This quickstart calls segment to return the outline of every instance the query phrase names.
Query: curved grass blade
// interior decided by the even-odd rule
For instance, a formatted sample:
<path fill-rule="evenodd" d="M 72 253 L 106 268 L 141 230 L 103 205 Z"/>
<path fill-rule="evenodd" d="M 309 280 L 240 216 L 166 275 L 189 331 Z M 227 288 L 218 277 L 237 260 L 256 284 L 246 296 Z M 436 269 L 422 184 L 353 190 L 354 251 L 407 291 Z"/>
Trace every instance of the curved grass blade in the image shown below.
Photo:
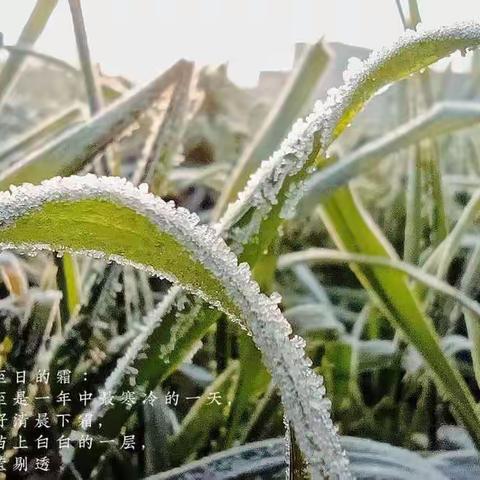
<path fill-rule="evenodd" d="M 365 255 L 361 254 L 342 251 L 319 248 L 312 248 L 307 250 L 285 254 L 279 258 L 278 267 L 281 268 L 293 267 L 295 264 L 305 262 L 314 263 L 337 264 L 360 264 L 377 266 L 399 271 L 407 275 L 411 278 L 423 284 L 428 288 L 435 290 L 452 299 L 465 308 L 472 314 L 480 320 L 480 304 L 466 295 L 466 294 L 439 279 L 408 263 L 382 256 Z"/>
<path fill-rule="evenodd" d="M 328 130 L 333 131 L 331 123 L 327 121 L 332 109 L 337 109 L 334 118 L 342 117 L 341 111 L 349 108 L 348 98 L 344 89 L 339 96 L 334 92 L 329 98 L 326 106 L 319 106 L 313 115 L 307 119 L 307 124 L 299 123 L 278 153 L 257 172 L 238 202 L 229 209 L 219 228 L 224 230 L 242 221 L 231 233 L 238 239 L 238 244 L 242 245 L 253 238 L 253 245 L 245 256 L 253 264 L 269 243 L 277 234 L 277 228 L 281 223 L 283 218 L 288 215 L 290 208 L 283 208 L 290 196 L 301 193 L 301 183 L 310 173 L 307 168 L 315 167 L 316 159 L 321 144 L 313 141 L 315 136 L 323 139 L 323 147 L 328 147 Z M 406 75 L 434 61 L 441 56 L 451 53 L 458 48 L 467 48 L 478 44 L 479 38 L 478 25 L 474 24 L 455 26 L 405 37 L 391 49 L 371 58 L 365 69 L 361 68 L 359 72 L 349 84 L 349 89 L 354 85 L 362 85 L 363 79 L 369 84 L 364 91 L 372 93 L 389 82 Z M 406 49 L 424 41 L 426 42 L 416 53 L 415 64 L 409 66 L 404 54 Z M 380 60 L 388 65 L 387 74 L 383 75 L 376 81 L 374 75 L 368 75 L 369 68 L 374 70 Z M 439 46 L 438 50 L 432 53 L 438 40 Z M 395 66 L 395 62 L 399 57 L 401 65 Z M 361 107 L 357 101 L 353 110 Z M 266 216 L 264 227 L 260 225 Z M 364 95 L 363 102 L 369 95 Z"/>
<path fill-rule="evenodd" d="M 377 140 L 374 140 L 347 154 L 337 162 L 313 174 L 306 184 L 306 192 L 300 204 L 301 211 L 307 212 L 337 188 L 345 185 L 355 177 L 370 170 L 381 160 L 393 152 L 406 148 L 425 138 L 438 136 L 475 125 L 480 122 L 480 105 L 469 102 L 448 102 L 436 103 L 431 109 L 389 132 Z"/>
<path fill-rule="evenodd" d="M 328 162 L 325 150 L 346 127 L 368 99 L 379 89 L 422 68 L 460 48 L 464 50 L 480 44 L 480 26 L 474 23 L 465 23 L 424 32 L 405 34 L 394 46 L 373 54 L 353 72 L 347 72 L 345 85 L 330 93 L 325 104 L 319 105 L 305 123 L 299 123 L 277 153 L 252 177 L 246 190 L 227 212 L 220 227 L 227 228 L 237 224 L 233 239 L 240 245 L 249 242 L 242 257 L 252 263 L 269 247 L 283 219 L 291 216 L 302 192 L 302 185 L 312 168 L 325 166 Z M 354 271 L 366 288 L 380 299 L 389 319 L 401 327 L 405 335 L 420 351 L 433 371 L 445 394 L 477 443 L 480 444 L 480 420 L 475 403 L 462 377 L 444 355 L 430 320 L 425 316 L 404 277 L 397 272 L 387 271 L 377 267 L 367 268 L 360 267 Z M 392 248 L 364 212 L 360 210 L 349 189 L 342 189 L 334 194 L 322 207 L 330 234 L 343 250 L 381 256 L 395 256 Z"/>
<path fill-rule="evenodd" d="M 231 228 L 231 237 L 237 244 L 245 244 L 253 239 L 246 248 L 245 259 L 251 262 L 264 251 L 275 237 L 282 220 L 293 215 L 295 207 L 303 193 L 305 181 L 317 167 L 326 167 L 326 150 L 330 145 L 350 123 L 355 115 L 378 90 L 425 67 L 459 49 L 464 50 L 475 47 L 480 43 L 480 27 L 478 23 L 470 22 L 419 32 L 408 31 L 392 46 L 371 54 L 368 59 L 345 73 L 346 83 L 338 89 L 331 89 L 325 102 L 317 104 L 313 112 L 305 121 L 298 121 L 287 138 L 269 160 L 265 162 L 251 178 L 236 202 L 230 205 L 220 223 L 220 227 L 224 230 Z"/>
<path fill-rule="evenodd" d="M 344 119 L 346 110 L 357 111 L 375 90 L 384 86 L 390 82 L 405 76 L 460 48 L 469 48 L 478 44 L 480 32 L 477 24 L 472 23 L 453 26 L 419 34 L 405 35 L 394 47 L 373 56 L 359 68 L 359 72 L 351 77 L 346 87 L 331 94 L 325 105 L 319 105 L 305 123 L 297 123 L 289 137 L 269 161 L 264 163 L 257 173 L 250 179 L 249 184 L 236 203 L 230 206 L 217 229 L 225 231 L 229 230 L 228 237 L 233 240 L 234 248 L 241 250 L 247 244 L 246 253 L 242 256 L 253 265 L 269 244 L 277 235 L 277 228 L 291 212 L 290 202 L 294 205 L 302 190 L 301 182 L 311 173 L 310 169 L 315 168 L 316 163 L 323 167 L 324 160 L 316 159 L 322 143 L 324 149 L 328 146 L 334 131 L 337 136 L 341 129 L 334 128 L 329 118 L 334 109 L 334 120 Z M 349 90 L 354 91 L 357 87 L 363 89 L 363 94 L 354 98 L 349 95 Z M 414 64 L 408 61 L 408 50 L 416 49 Z M 342 129 L 349 123 L 341 121 Z M 323 141 L 314 142 L 315 137 Z"/>
<path fill-rule="evenodd" d="M 141 331 L 139 331 L 127 348 L 123 356 L 118 360 L 115 368 L 106 380 L 102 390 L 112 395 L 116 392 L 129 368 L 145 345 L 152 334 L 154 329 L 161 323 L 163 319 L 174 304 L 174 298 L 178 296 L 180 289 L 179 287 L 173 287 L 168 293 L 162 301 L 148 314 L 144 320 Z M 102 412 L 103 403 L 100 397 L 96 397 L 92 402 L 89 408 L 89 413 L 94 423 Z"/>
<path fill-rule="evenodd" d="M 247 264 L 238 265 L 235 256 L 213 230 L 205 226 L 198 226 L 198 217 L 183 209 L 178 209 L 120 179 L 90 176 L 47 180 L 39 186 L 25 185 L 0 195 L 0 241 L 4 248 L 24 248 L 32 253 L 45 248 L 60 251 L 76 251 L 135 266 L 178 282 L 185 288 L 202 297 L 234 319 L 248 327 L 257 346 L 262 352 L 264 361 L 281 392 L 286 414 L 293 426 L 300 446 L 315 476 L 327 475 L 349 478 L 348 462 L 341 449 L 329 415 L 329 402 L 323 399 L 324 390 L 321 380 L 309 368 L 310 364 L 304 356 L 304 341 L 298 337 L 289 338 L 292 331 L 277 306 L 278 298 L 260 294 L 258 285 L 252 280 Z"/>

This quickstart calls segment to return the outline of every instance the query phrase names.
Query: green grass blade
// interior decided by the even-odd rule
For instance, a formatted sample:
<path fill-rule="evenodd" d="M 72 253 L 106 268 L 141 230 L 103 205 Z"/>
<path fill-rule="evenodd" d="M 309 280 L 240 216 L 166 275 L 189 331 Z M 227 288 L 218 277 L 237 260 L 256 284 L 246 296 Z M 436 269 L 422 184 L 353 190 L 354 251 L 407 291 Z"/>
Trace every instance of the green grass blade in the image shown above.
<path fill-rule="evenodd" d="M 242 237 L 239 243 L 243 244 L 253 240 L 247 247 L 247 252 L 244 257 L 253 265 L 265 249 L 277 235 L 277 227 L 283 222 L 282 207 L 287 201 L 290 187 L 300 189 L 299 185 L 307 176 L 306 170 L 314 165 L 320 147 L 317 143 L 305 157 L 292 158 L 285 155 L 285 150 L 281 151 L 252 179 L 248 188 L 242 194 L 242 198 L 230 210 L 222 220 L 222 228 L 228 229 L 235 225 Z M 341 128 L 333 128 L 337 136 L 348 123 L 343 120 L 353 115 L 376 90 L 392 81 L 405 76 L 460 48 L 476 45 L 480 41 L 474 24 L 466 29 L 457 27 L 447 28 L 444 32 L 437 31 L 410 39 L 406 38 L 390 50 L 380 55 L 380 60 L 385 64 L 383 70 L 376 56 L 369 65 L 372 74 L 355 77 L 366 82 L 350 83 L 348 88 L 353 90 L 357 87 L 363 92 L 359 95 L 343 95 L 338 103 L 335 95 L 331 95 L 329 107 L 335 107 L 334 124 L 340 120 Z M 319 115 L 321 122 L 316 124 L 313 118 L 312 123 L 318 128 L 317 133 L 324 129 L 326 119 L 323 109 Z M 411 52 L 415 49 L 415 63 L 410 63 Z M 332 131 L 332 121 L 323 137 L 328 139 L 328 131 Z M 274 208 L 268 204 L 273 198 L 276 203 Z M 266 223 L 257 228 L 259 218 Z M 308 146 L 311 139 L 306 135 L 307 139 L 303 139 Z M 279 179 L 273 183 L 274 178 Z M 273 187 L 270 192 L 271 183 Z"/>
<path fill-rule="evenodd" d="M 299 122 L 277 152 L 253 176 L 237 201 L 229 207 L 221 221 L 222 228 L 232 230 L 232 240 L 241 244 L 249 242 L 244 258 L 251 264 L 269 245 L 276 236 L 278 227 L 284 219 L 291 216 L 303 190 L 305 181 L 317 167 L 325 167 L 325 151 L 350 123 L 368 100 L 380 89 L 423 68 L 459 49 L 463 50 L 477 46 L 480 42 L 480 27 L 474 23 L 465 23 L 423 32 L 406 34 L 392 46 L 374 53 L 353 72 L 346 72 L 346 83 L 340 88 L 330 90 L 325 104 L 319 104 L 305 122 Z"/>
<path fill-rule="evenodd" d="M 425 195 L 427 205 L 433 212 L 434 220 L 440 218 L 439 210 L 443 212 L 443 195 L 437 195 L 435 199 L 440 203 L 432 202 L 427 186 L 432 186 L 432 190 L 438 194 L 439 188 L 435 181 L 439 176 L 434 176 L 433 171 L 438 169 L 438 153 L 432 140 L 429 138 L 414 146 L 414 157 L 409 164 L 406 197 L 406 211 L 404 249 L 404 256 L 405 261 L 418 264 L 423 245 L 422 244 L 425 222 L 422 210 L 417 206 L 422 204 Z M 433 98 L 428 70 L 416 75 L 416 81 L 405 86 L 408 96 L 408 113 L 410 117 L 417 112 L 432 104 Z M 397 4 L 401 19 L 405 30 L 410 29 L 416 30 L 418 25 L 421 21 L 417 3 L 409 0 L 409 13 L 408 18 L 405 16 L 401 5 Z M 445 231 L 446 222 L 438 229 L 438 233 Z M 433 234 L 437 234 L 437 230 L 433 227 Z M 441 217 L 445 221 L 445 214 Z"/>
<path fill-rule="evenodd" d="M 278 266 L 281 269 L 292 267 L 303 262 L 333 264 L 353 264 L 377 266 L 395 270 L 403 273 L 426 287 L 438 292 L 452 299 L 468 311 L 477 318 L 480 325 L 480 304 L 458 289 L 439 279 L 435 276 L 426 273 L 421 269 L 403 261 L 382 256 L 367 255 L 345 251 L 341 251 L 319 248 L 312 248 L 306 250 L 282 255 L 279 259 Z"/>
<path fill-rule="evenodd" d="M 403 124 L 378 139 L 367 143 L 361 147 L 347 154 L 335 163 L 313 174 L 308 182 L 308 190 L 300 205 L 301 210 L 307 211 L 317 205 L 320 200 L 337 188 L 344 185 L 357 176 L 370 170 L 381 160 L 393 152 L 409 147 L 427 137 L 435 137 L 461 129 L 470 127 L 480 122 L 480 106 L 475 103 L 465 102 L 439 102 L 426 112 Z"/>
<path fill-rule="evenodd" d="M 480 387 L 480 326 L 474 315 L 466 309 L 462 309 L 465 318 L 468 336 L 471 342 L 471 353 L 474 372 L 477 383 Z M 478 277 L 480 262 L 480 247 L 477 246 L 471 253 L 468 259 L 460 285 L 460 290 L 470 295 L 476 295 L 478 290 Z M 454 309 L 450 318 L 451 322 L 454 326 L 457 322 L 457 317 L 460 309 Z"/>
<path fill-rule="evenodd" d="M 80 304 L 80 300 L 78 267 L 75 257 L 69 254 L 65 254 L 60 258 L 56 258 L 57 272 L 57 285 L 62 294 L 62 299 L 60 304 L 61 312 L 61 319 L 65 322 L 78 312 L 78 308 Z"/>
<path fill-rule="evenodd" d="M 440 388 L 443 395 L 451 404 L 456 415 L 470 433 L 476 444 L 480 444 L 480 417 L 474 400 L 459 372 L 447 358 L 441 349 L 438 337 L 429 318 L 423 313 L 419 303 L 403 274 L 376 266 L 369 267 L 352 265 L 352 269 L 368 292 L 380 303 L 383 311 L 394 325 L 399 327 L 410 343 L 415 346 L 424 358 Z M 349 190 L 344 188 L 338 191 L 322 205 L 322 215 L 329 231 L 338 247 L 347 252 L 396 258 L 392 248 L 365 212 L 360 210 L 358 204 Z"/>
<path fill-rule="evenodd" d="M 210 432 L 224 424 L 229 409 L 228 405 L 230 400 L 238 378 L 238 362 L 232 362 L 228 368 L 220 375 L 214 381 L 194 404 L 182 422 L 180 430 L 171 440 L 169 445 L 170 459 L 173 466 L 181 465 L 190 455 L 201 447 L 208 441 Z M 219 393 L 221 398 L 214 402 L 212 401 L 215 392 Z M 220 405 L 216 403 L 220 401 Z"/>
<path fill-rule="evenodd" d="M 240 363 L 239 382 L 236 389 L 227 426 L 227 430 L 225 444 L 226 449 L 231 447 L 240 435 L 239 433 L 242 422 L 242 416 L 247 410 L 251 403 L 256 401 L 260 395 L 270 382 L 270 377 L 267 371 L 261 363 L 261 354 L 252 341 L 251 338 L 245 335 L 238 336 L 240 356 Z"/>
<path fill-rule="evenodd" d="M 81 4 L 81 0 L 69 0 L 69 4 L 74 30 L 79 59 L 86 89 L 88 103 L 91 115 L 93 115 L 100 111 L 104 105 L 102 90 L 97 79 L 97 76 L 92 64 L 83 14 Z M 96 163 L 95 167 L 97 173 L 106 175 L 111 174 L 111 167 L 113 158 L 111 150 L 107 148 Z"/>
<path fill-rule="evenodd" d="M 422 213 L 422 209 L 418 208 L 422 201 L 422 171 L 420 163 L 420 145 L 416 145 L 414 149 L 413 154 L 408 163 L 408 177 L 406 191 L 405 213 L 406 215 L 405 223 L 404 246 L 403 257 L 406 261 L 414 264 L 418 263 L 421 251 L 421 244 L 423 228 Z"/>
<path fill-rule="evenodd" d="M 90 53 L 81 4 L 81 0 L 69 0 L 69 5 L 74 29 L 79 59 L 84 78 L 88 103 L 91 114 L 95 114 L 103 108 L 103 100 L 91 59 Z"/>

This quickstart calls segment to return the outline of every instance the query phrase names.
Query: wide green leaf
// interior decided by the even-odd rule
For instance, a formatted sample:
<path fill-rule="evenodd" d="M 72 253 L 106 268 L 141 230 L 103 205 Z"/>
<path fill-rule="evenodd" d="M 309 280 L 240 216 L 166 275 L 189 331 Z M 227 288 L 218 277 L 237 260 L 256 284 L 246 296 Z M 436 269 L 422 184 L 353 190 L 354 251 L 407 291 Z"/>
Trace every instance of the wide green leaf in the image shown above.
<path fill-rule="evenodd" d="M 291 329 L 277 306 L 279 299 L 261 294 L 258 285 L 253 281 L 248 266 L 244 264 L 238 265 L 234 255 L 213 229 L 198 225 L 198 217 L 184 209 L 179 209 L 121 179 L 88 175 L 84 177 L 55 178 L 38 186 L 26 185 L 0 195 L 0 242 L 4 248 L 22 248 L 32 252 L 47 248 L 59 251 L 81 252 L 137 267 L 180 283 L 186 289 L 201 296 L 249 329 L 256 346 L 261 350 L 264 362 L 281 392 L 287 417 L 294 427 L 299 444 L 315 475 L 328 475 L 349 478 L 348 463 L 341 450 L 338 438 L 329 418 L 329 402 L 322 400 L 323 389 L 321 380 L 310 369 L 305 355 L 303 341 L 297 337 L 290 339 Z"/>

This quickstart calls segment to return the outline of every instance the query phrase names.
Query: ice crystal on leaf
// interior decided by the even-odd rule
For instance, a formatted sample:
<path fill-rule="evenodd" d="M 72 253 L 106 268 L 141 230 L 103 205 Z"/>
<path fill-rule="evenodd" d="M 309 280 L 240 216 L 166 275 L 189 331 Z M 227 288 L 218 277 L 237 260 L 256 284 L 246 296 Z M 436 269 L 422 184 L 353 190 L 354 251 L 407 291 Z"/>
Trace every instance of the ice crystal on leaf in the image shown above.
<path fill-rule="evenodd" d="M 45 206 L 57 202 L 78 202 L 91 199 L 105 200 L 125 207 L 150 220 L 158 229 L 171 235 L 190 252 L 193 261 L 198 261 L 221 282 L 239 311 L 240 320 L 248 327 L 254 341 L 263 354 L 264 361 L 281 393 L 286 415 L 294 428 L 300 445 L 315 477 L 350 478 L 348 463 L 330 418 L 329 403 L 323 398 L 324 392 L 322 379 L 309 368 L 311 362 L 305 358 L 304 343 L 298 336 L 291 338 L 292 329 L 278 308 L 279 295 L 268 297 L 260 292 L 258 284 L 252 279 L 249 267 L 245 264 L 238 265 L 236 257 L 213 229 L 204 225 L 198 225 L 198 217 L 182 208 L 177 208 L 121 179 L 110 177 L 99 178 L 92 175 L 81 177 L 57 178 L 43 182 L 40 186 L 24 185 L 0 194 L 0 236 L 22 218 L 36 212 L 42 212 Z M 125 355 L 104 388 L 116 388 L 119 376 L 115 373 L 124 370 L 140 347 L 140 340 L 130 346 L 131 355 Z M 48 248 L 48 244 L 29 245 L 29 238 L 2 244 L 2 248 L 21 247 L 33 251 Z M 133 263 L 137 267 L 159 275 L 165 274 L 149 265 Z M 133 264 L 128 258 L 110 255 L 110 259 L 123 264 Z M 218 300 L 213 302 L 232 317 L 232 311 Z M 150 325 L 154 325 L 158 312 L 154 310 Z M 95 256 L 103 252 L 85 251 L 89 255 Z M 202 294 L 191 287 L 187 286 L 193 293 Z M 99 408 L 94 404 L 96 415 Z"/>
<path fill-rule="evenodd" d="M 364 62 L 356 58 L 349 59 L 347 70 L 343 73 L 344 85 L 329 90 L 325 101 L 316 103 L 312 113 L 304 120 L 298 120 L 293 126 L 289 134 L 280 147 L 251 177 L 246 187 L 239 195 L 237 201 L 230 205 L 218 228 L 225 231 L 232 227 L 247 211 L 252 209 L 253 213 L 247 225 L 241 225 L 246 234 L 237 229 L 230 232 L 233 241 L 244 245 L 259 229 L 263 218 L 267 216 L 278 201 L 278 196 L 287 177 L 293 177 L 305 167 L 310 168 L 316 154 L 313 150 L 314 141 L 317 137 L 320 147 L 320 152 L 323 156 L 332 142 L 350 123 L 353 117 L 374 94 L 387 88 L 391 83 L 426 67 L 435 61 L 451 54 L 458 50 L 462 51 L 474 48 L 480 43 L 480 24 L 473 22 L 463 22 L 454 25 L 434 28 L 428 30 L 420 27 L 419 31 L 408 30 L 392 45 L 373 52 Z M 290 184 L 286 197 L 287 206 L 281 210 L 281 218 L 290 218 L 293 214 L 295 207 L 303 193 L 303 178 Z"/>

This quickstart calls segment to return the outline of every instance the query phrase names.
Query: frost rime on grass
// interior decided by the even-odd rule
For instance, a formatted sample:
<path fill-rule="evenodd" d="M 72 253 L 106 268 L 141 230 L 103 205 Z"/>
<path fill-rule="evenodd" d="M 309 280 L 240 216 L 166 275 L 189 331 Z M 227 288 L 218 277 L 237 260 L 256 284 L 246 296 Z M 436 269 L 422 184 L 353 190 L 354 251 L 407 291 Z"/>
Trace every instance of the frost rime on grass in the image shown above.
<path fill-rule="evenodd" d="M 221 281 L 237 303 L 258 347 L 280 390 L 288 419 L 292 422 L 301 448 L 312 469 L 315 478 L 350 478 L 347 460 L 342 450 L 330 418 L 330 408 L 321 379 L 310 370 L 310 362 L 304 357 L 304 341 L 298 337 L 290 338 L 291 329 L 277 307 L 278 299 L 272 299 L 260 293 L 258 286 L 252 279 L 247 265 L 237 265 L 236 257 L 217 236 L 219 232 L 232 228 L 237 251 L 257 233 L 263 219 L 277 202 L 279 193 L 287 177 L 293 177 L 304 168 L 313 169 L 314 141 L 319 142 L 323 156 L 331 143 L 365 101 L 379 89 L 398 79 L 432 63 L 437 57 L 430 58 L 427 53 L 421 62 L 399 72 L 384 70 L 388 63 L 410 48 L 437 42 L 442 57 L 457 49 L 466 50 L 480 42 L 480 28 L 478 24 L 470 22 L 423 32 L 408 32 L 393 46 L 372 54 L 365 62 L 352 61 L 344 77 L 346 85 L 329 91 L 325 103 L 317 103 L 312 114 L 296 123 L 279 150 L 252 176 L 237 202 L 231 205 L 215 231 L 205 226 L 197 226 L 198 218 L 183 209 L 177 209 L 148 194 L 142 186 L 142 194 L 131 185 L 115 179 L 77 178 L 50 180 L 38 187 L 24 186 L 0 196 L 0 221 L 5 228 L 16 219 L 48 202 L 59 200 L 78 200 L 95 197 L 120 203 L 151 219 L 156 225 L 178 239 L 209 270 Z M 292 215 L 296 203 L 302 192 L 303 182 L 292 182 L 280 215 L 284 218 Z M 254 210 L 248 226 L 240 228 L 233 226 L 247 210 Z M 128 264 L 127 259 L 110 258 Z M 147 271 L 153 271 L 148 266 L 142 265 Z M 380 73 L 380 80 L 375 79 L 375 75 Z"/>
<path fill-rule="evenodd" d="M 161 322 L 162 319 L 173 306 L 175 300 L 181 291 L 181 287 L 173 287 L 168 292 L 163 299 L 154 309 L 145 316 L 140 330 L 128 347 L 124 355 L 119 359 L 115 368 L 106 380 L 104 386 L 97 397 L 92 402 L 89 409 L 92 421 L 95 422 L 101 414 L 104 407 L 102 399 L 102 393 L 113 394 L 117 389 L 120 384 L 127 369 L 145 346 L 153 331 Z"/>
<path fill-rule="evenodd" d="M 325 391 L 322 379 L 310 369 L 311 363 L 304 355 L 305 341 L 296 335 L 291 338 L 291 327 L 278 309 L 279 295 L 269 297 L 261 293 L 257 284 L 253 280 L 247 263 L 238 265 L 236 257 L 214 230 L 207 226 L 198 224 L 199 218 L 185 209 L 174 207 L 173 202 L 166 202 L 148 193 L 144 185 L 139 190 L 122 178 L 86 176 L 82 177 L 55 178 L 44 182 L 38 186 L 26 185 L 11 188 L 11 192 L 0 193 L 0 224 L 2 229 L 7 229 L 23 216 L 41 209 L 43 205 L 54 202 L 75 202 L 87 199 L 105 200 L 130 209 L 147 218 L 160 230 L 169 234 L 189 251 L 194 261 L 198 261 L 222 283 L 241 313 L 241 318 L 233 318 L 247 326 L 269 369 L 280 392 L 287 417 L 294 427 L 299 444 L 312 469 L 315 479 L 326 475 L 330 478 L 350 479 L 347 459 L 340 445 L 338 436 L 330 417 L 330 401 L 324 397 Z M 50 248 L 50 245 L 30 245 L 26 242 L 18 245 L 2 244 L 2 248 L 22 248 L 34 253 L 40 249 Z M 99 256 L 127 265 L 131 265 L 128 259 L 97 252 L 86 251 L 88 255 Z M 154 269 L 150 265 L 135 265 L 152 273 Z M 233 312 L 225 311 L 231 318 Z M 153 272 L 161 276 L 163 272 Z"/>
<path fill-rule="evenodd" d="M 391 46 L 372 52 L 365 61 L 355 58 L 350 59 L 348 67 L 343 76 L 345 82 L 342 87 L 329 89 L 325 102 L 316 102 L 312 113 L 304 120 L 299 119 L 293 126 L 291 131 L 280 147 L 250 178 L 245 188 L 239 195 L 237 201 L 231 204 L 217 227 L 220 232 L 229 230 L 235 252 L 241 250 L 241 245 L 247 243 L 259 230 L 262 221 L 269 213 L 278 200 L 278 196 L 287 177 L 292 177 L 305 168 L 310 169 L 310 174 L 314 171 L 312 155 L 314 140 L 319 143 L 322 155 L 327 156 L 327 150 L 333 141 L 349 123 L 351 118 L 375 92 L 379 93 L 392 82 L 426 67 L 434 61 L 459 49 L 464 52 L 477 46 L 480 42 L 480 24 L 473 22 L 464 22 L 425 31 L 420 24 L 417 31 L 408 30 Z M 293 217 L 297 203 L 304 194 L 305 181 L 298 181 L 291 184 L 280 215 L 283 219 Z M 409 66 L 408 59 L 402 59 L 402 64 L 396 69 L 395 61 L 403 54 L 415 48 L 425 48 L 427 52 L 420 52 L 418 58 L 411 58 L 419 63 Z M 249 210 L 253 212 L 248 224 L 241 227 L 235 227 L 235 223 Z M 440 53 L 432 57 L 428 48 L 429 44 L 436 46 Z"/>

